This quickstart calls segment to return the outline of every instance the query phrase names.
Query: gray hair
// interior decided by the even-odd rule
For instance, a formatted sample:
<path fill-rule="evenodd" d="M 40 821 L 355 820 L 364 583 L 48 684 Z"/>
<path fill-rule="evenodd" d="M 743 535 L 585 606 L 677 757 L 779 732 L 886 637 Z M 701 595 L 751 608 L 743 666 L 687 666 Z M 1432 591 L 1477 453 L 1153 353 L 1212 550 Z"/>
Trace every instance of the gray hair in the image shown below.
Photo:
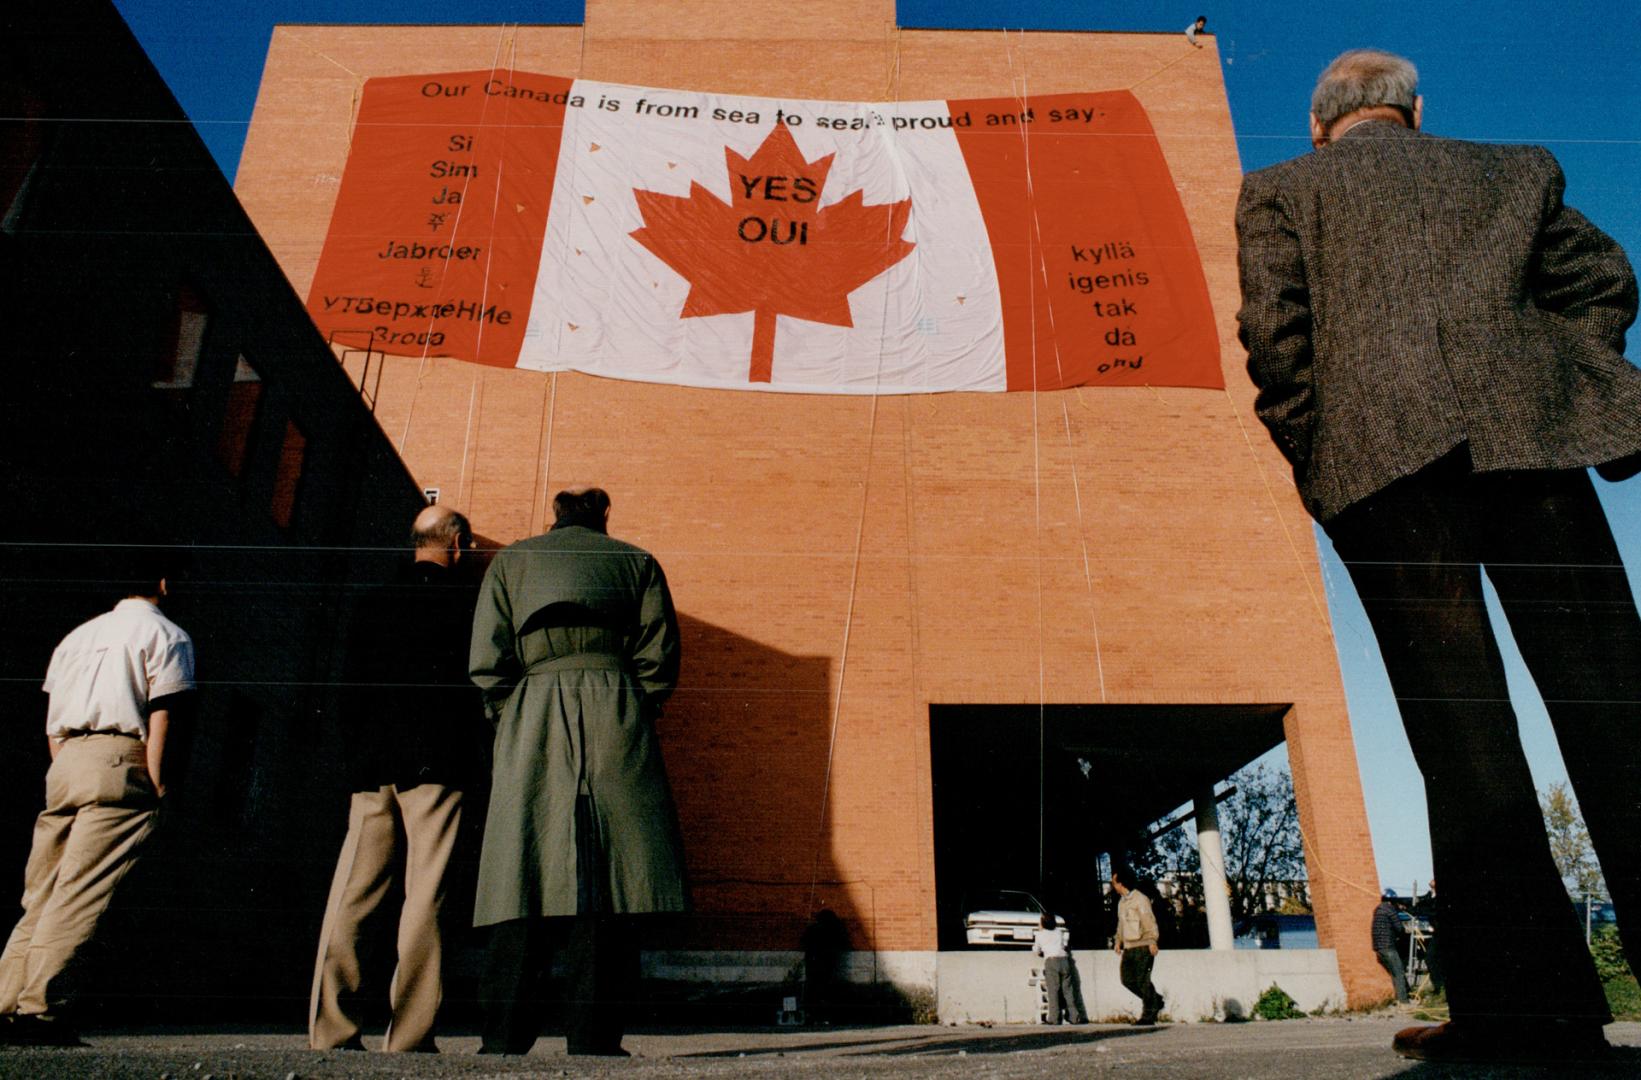
<path fill-rule="evenodd" d="M 1311 112 L 1324 130 L 1342 117 L 1358 110 L 1375 106 L 1386 106 L 1402 110 L 1410 125 L 1417 96 L 1418 72 L 1411 62 L 1397 55 L 1374 49 L 1356 49 L 1341 54 L 1328 65 L 1319 78 L 1312 95 Z"/>

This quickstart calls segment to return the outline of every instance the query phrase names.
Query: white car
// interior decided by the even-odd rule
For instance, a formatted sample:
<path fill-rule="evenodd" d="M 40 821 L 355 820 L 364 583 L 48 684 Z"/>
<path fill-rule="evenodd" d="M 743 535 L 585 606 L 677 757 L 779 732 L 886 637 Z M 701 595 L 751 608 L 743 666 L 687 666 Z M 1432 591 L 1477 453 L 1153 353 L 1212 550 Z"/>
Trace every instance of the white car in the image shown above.
<path fill-rule="evenodd" d="M 966 913 L 964 921 L 968 945 L 1031 946 L 1034 934 L 1046 909 L 1032 894 L 1023 891 L 995 890 L 967 896 L 964 906 Z M 1064 918 L 1054 916 L 1055 926 L 1065 926 Z"/>

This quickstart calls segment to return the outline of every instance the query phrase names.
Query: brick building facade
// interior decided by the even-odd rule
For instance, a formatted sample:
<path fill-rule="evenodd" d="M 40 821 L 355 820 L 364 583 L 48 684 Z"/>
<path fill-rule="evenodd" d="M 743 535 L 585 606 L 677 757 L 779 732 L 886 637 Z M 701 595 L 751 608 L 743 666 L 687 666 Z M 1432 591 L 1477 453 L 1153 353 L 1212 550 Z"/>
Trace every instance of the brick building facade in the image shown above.
<path fill-rule="evenodd" d="M 501 66 L 622 83 L 759 95 L 878 101 L 1131 89 L 1151 116 L 1196 239 L 1215 313 L 1228 391 L 1139 387 L 1031 393 L 858 397 L 795 396 L 670 387 L 413 358 L 344 356 L 373 398 L 376 417 L 422 487 L 435 487 L 487 536 L 504 543 L 542 530 L 554 490 L 596 482 L 614 496 L 613 533 L 655 551 L 667 569 L 686 631 L 684 680 L 661 725 L 700 909 L 679 945 L 715 949 L 793 948 L 805 920 L 822 903 L 844 915 L 853 945 L 913 980 L 925 978 L 955 902 L 936 850 L 960 849 L 937 819 L 931 726 L 968 709 L 997 709 L 987 729 L 999 745 L 1040 745 L 1057 723 L 1061 747 L 1146 743 L 1147 717 L 1169 716 L 1176 760 L 1242 724 L 1251 733 L 1211 782 L 1285 737 L 1296 784 L 1321 943 L 1336 950 L 1347 998 L 1359 1004 L 1388 992 L 1364 933 L 1377 893 L 1376 871 L 1310 521 L 1294 493 L 1287 468 L 1254 417 L 1233 315 L 1238 305 L 1232 215 L 1240 174 L 1214 40 L 1192 50 L 1180 35 L 920 31 L 896 26 L 893 0 L 835 0 L 801 4 L 589 0 L 584 26 L 281 26 L 275 32 L 235 187 L 298 294 L 307 294 L 327 231 L 365 78 Z M 1022 871 L 1094 858 L 1102 838 L 1067 830 L 1050 857 L 1040 755 L 1037 792 L 1017 792 L 1039 827 L 1020 839 Z"/>

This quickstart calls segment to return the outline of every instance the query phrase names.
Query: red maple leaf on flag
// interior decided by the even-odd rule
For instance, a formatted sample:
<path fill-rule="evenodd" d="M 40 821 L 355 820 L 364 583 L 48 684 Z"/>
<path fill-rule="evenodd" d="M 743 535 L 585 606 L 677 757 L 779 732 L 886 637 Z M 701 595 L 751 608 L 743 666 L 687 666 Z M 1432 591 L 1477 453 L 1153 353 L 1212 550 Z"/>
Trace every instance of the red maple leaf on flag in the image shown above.
<path fill-rule="evenodd" d="M 629 234 L 691 284 L 680 318 L 751 312 L 755 317 L 749 379 L 754 382 L 771 381 L 777 314 L 838 326 L 852 326 L 848 295 L 905 257 L 916 245 L 901 239 L 912 206 L 909 199 L 892 204 L 866 205 L 860 189 L 824 209 L 818 203 L 835 154 L 807 162 L 784 122 L 779 122 L 750 159 L 725 147 L 733 200 L 727 204 L 695 180 L 687 197 L 634 189 L 645 225 Z"/>

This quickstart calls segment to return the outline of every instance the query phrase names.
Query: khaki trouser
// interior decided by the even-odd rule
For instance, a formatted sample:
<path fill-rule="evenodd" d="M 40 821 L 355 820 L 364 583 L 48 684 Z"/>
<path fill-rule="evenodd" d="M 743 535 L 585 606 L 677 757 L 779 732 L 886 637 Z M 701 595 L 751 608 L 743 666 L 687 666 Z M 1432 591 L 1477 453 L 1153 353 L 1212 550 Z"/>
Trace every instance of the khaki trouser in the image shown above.
<path fill-rule="evenodd" d="M 0 956 L 0 1012 L 53 1017 L 68 1001 L 70 967 L 77 951 L 89 941 L 120 880 L 133 865 L 156 823 L 158 799 L 147 771 L 145 743 L 131 737 L 103 734 L 71 737 L 63 743 L 46 776 L 46 806 L 37 819 L 25 875 L 22 916 Z"/>
<path fill-rule="evenodd" d="M 341 850 L 322 926 L 309 1009 L 310 1047 L 327 1050 L 359 1040 L 358 994 L 361 983 L 360 931 L 383 904 L 402 889 L 403 901 L 398 920 L 398 962 L 390 990 L 392 1017 L 385 1040 L 385 1050 L 432 1050 L 436 1016 L 442 999 L 442 911 L 446 896 L 446 872 L 455 844 L 461 816 L 462 792 L 442 785 L 424 784 L 400 791 L 391 786 L 352 794 L 348 831 Z"/>

